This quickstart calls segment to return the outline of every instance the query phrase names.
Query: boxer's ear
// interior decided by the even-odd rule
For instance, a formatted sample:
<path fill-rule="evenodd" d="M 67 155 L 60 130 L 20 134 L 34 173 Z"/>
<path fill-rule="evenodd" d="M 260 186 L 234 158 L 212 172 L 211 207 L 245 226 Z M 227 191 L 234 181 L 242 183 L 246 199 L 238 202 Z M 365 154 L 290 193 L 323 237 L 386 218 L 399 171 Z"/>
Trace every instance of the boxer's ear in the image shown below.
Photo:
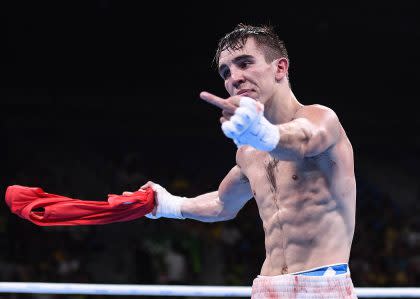
<path fill-rule="evenodd" d="M 287 79 L 288 75 L 289 63 L 288 59 L 283 57 L 275 60 L 272 62 L 274 66 L 275 76 L 275 80 L 278 82 L 282 80 L 285 76 Z"/>

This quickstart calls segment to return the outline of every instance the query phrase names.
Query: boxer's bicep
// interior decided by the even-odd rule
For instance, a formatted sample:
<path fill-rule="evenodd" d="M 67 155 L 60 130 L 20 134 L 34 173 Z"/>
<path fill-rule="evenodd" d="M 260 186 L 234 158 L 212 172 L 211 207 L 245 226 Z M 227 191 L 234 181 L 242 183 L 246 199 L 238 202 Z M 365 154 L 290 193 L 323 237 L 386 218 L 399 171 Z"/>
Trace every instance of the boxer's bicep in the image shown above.
<path fill-rule="evenodd" d="M 341 139 L 343 130 L 337 116 L 334 111 L 329 108 L 319 105 L 310 105 L 299 110 L 292 121 L 284 123 L 278 126 L 280 134 L 278 145 L 271 153 L 275 158 L 288 160 L 301 159 L 308 157 L 313 157 L 321 154 L 334 146 Z"/>
<path fill-rule="evenodd" d="M 218 197 L 223 207 L 223 214 L 229 215 L 231 219 L 236 216 L 239 211 L 253 196 L 252 190 L 249 182 L 246 176 L 244 175 L 239 166 L 234 166 L 230 171 L 223 180 L 220 185 L 218 191 Z"/>

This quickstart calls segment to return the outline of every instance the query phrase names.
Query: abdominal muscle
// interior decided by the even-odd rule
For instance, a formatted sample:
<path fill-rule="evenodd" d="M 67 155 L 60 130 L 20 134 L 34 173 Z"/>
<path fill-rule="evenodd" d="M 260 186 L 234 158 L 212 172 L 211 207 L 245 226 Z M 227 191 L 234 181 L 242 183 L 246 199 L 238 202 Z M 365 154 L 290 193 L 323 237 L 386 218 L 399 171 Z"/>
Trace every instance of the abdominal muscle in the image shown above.
<path fill-rule="evenodd" d="M 260 275 L 269 276 L 292 273 L 332 264 L 343 263 L 348 263 L 354 230 L 355 195 L 355 183 L 352 164 L 341 161 L 339 166 L 331 162 L 328 156 L 324 157 L 306 158 L 300 161 L 280 161 L 273 158 L 268 154 L 254 150 L 247 146 L 239 149 L 237 157 L 238 164 L 248 180 L 258 207 L 265 234 L 265 248 L 266 254 Z"/>
<path fill-rule="evenodd" d="M 325 265 L 348 262 L 350 243 L 346 231 L 346 227 L 335 200 L 326 196 L 325 191 L 317 194 L 297 193 L 284 197 L 277 195 L 268 195 L 256 198 L 264 228 L 265 238 L 266 257 L 260 274 L 270 276 L 298 272 Z"/>

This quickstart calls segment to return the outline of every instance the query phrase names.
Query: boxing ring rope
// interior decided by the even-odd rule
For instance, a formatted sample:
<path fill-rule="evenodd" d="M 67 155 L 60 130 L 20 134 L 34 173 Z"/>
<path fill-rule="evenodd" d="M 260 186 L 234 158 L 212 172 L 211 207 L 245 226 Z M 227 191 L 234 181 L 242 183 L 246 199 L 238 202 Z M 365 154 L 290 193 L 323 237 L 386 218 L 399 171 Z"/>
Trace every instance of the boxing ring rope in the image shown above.
<path fill-rule="evenodd" d="M 98 284 L 76 283 L 49 283 L 27 282 L 0 282 L 0 293 L 65 294 L 105 295 L 124 295 L 128 296 L 132 295 L 143 296 L 185 296 L 208 297 L 251 297 L 251 287 L 237 286 L 214 286 L 192 285 L 144 285 L 122 284 Z M 374 287 L 361 287 L 356 289 L 357 296 L 360 298 L 420 298 L 420 288 L 410 287 L 384 287 L 380 288 Z"/>

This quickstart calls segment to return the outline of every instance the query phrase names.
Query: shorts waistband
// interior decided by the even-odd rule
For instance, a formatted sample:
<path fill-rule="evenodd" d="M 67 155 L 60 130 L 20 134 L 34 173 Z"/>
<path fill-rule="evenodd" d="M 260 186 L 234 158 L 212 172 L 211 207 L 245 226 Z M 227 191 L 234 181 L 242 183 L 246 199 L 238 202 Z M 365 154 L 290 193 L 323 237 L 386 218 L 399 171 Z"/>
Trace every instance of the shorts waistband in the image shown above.
<path fill-rule="evenodd" d="M 328 265 L 316 268 L 303 271 L 295 272 L 296 273 L 291 273 L 291 275 L 295 275 L 316 276 L 333 276 L 343 274 L 349 274 L 349 269 L 348 264 L 344 263 L 340 264 L 338 264 Z"/>
<path fill-rule="evenodd" d="M 350 270 L 348 265 L 347 263 L 343 263 L 341 264 L 332 264 L 310 269 L 302 271 L 290 273 L 285 275 L 300 276 L 300 275 L 305 276 L 334 276 L 344 274 L 350 274 Z M 258 275 L 259 278 L 267 278 L 279 276 L 285 276 L 283 275 L 269 276 L 262 275 Z"/>

